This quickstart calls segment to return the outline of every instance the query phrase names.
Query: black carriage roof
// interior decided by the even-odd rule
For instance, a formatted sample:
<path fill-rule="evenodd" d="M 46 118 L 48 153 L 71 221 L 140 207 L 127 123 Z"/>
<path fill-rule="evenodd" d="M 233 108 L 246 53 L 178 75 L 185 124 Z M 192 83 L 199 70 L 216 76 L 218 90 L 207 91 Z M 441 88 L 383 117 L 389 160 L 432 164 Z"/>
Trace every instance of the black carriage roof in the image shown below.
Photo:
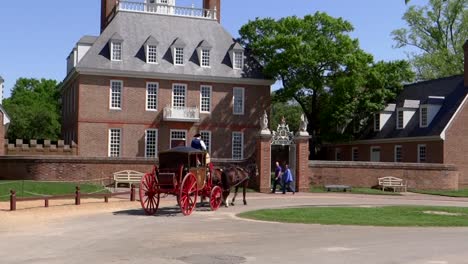
<path fill-rule="evenodd" d="M 168 150 L 162 151 L 161 150 L 160 154 L 173 153 L 178 153 L 195 154 L 203 154 L 204 152 L 198 149 L 197 149 L 190 147 L 184 146 L 180 146 Z"/>

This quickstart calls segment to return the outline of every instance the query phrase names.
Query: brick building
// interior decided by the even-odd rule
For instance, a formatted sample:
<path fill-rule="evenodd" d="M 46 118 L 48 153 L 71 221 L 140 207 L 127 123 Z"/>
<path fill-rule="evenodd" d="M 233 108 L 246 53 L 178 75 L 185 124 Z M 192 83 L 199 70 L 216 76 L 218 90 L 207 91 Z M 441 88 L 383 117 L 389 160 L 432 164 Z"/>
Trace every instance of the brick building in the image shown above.
<path fill-rule="evenodd" d="M 260 66 L 249 54 L 220 24 L 221 16 L 221 0 L 203 0 L 203 9 L 177 7 L 175 0 L 146 0 L 139 3 L 113 0 L 102 0 L 101 25 L 101 36 L 82 36 L 67 59 L 67 74 L 62 88 L 63 114 L 62 136 L 68 145 L 73 141 L 78 144 L 78 155 L 84 157 L 118 157 L 129 158 L 142 157 L 151 158 L 156 156 L 158 151 L 179 145 L 188 145 L 193 135 L 200 132 L 213 158 L 246 159 L 255 151 L 255 139 L 260 127 L 259 119 L 264 111 L 270 109 L 270 87 L 274 82 L 262 75 Z"/>
<path fill-rule="evenodd" d="M 464 75 L 455 76 L 406 85 L 394 104 L 389 104 L 382 112 L 375 114 L 370 125 L 359 140 L 343 144 L 338 144 L 327 148 L 327 159 L 332 160 L 356 161 L 394 162 L 454 164 L 460 172 L 459 183 L 460 187 L 468 185 L 468 131 L 468 59 L 468 40 L 464 46 L 465 58 Z"/>

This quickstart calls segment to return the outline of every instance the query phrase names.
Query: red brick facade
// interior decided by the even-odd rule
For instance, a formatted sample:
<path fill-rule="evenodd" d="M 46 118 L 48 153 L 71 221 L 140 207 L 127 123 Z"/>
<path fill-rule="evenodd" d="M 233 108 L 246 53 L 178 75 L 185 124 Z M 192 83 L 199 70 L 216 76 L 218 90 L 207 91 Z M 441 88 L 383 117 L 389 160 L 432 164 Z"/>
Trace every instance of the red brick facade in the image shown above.
<path fill-rule="evenodd" d="M 217 19 L 220 24 L 221 22 L 221 0 L 203 0 L 203 9 L 215 10 L 216 8 L 217 14 Z"/>
<path fill-rule="evenodd" d="M 271 135 L 259 135 L 257 138 L 257 143 L 256 147 L 257 155 L 256 154 L 257 161 L 256 159 L 259 174 L 258 185 L 257 189 L 261 192 L 267 193 L 271 191 L 271 173 L 271 139 L 272 139 Z"/>

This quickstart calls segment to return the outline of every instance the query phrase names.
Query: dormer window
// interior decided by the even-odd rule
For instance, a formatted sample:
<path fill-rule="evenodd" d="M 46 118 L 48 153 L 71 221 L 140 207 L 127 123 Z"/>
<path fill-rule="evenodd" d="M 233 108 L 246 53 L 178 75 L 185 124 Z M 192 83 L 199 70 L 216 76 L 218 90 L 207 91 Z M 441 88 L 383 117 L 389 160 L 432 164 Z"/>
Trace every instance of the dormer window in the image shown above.
<path fill-rule="evenodd" d="M 234 43 L 230 51 L 230 55 L 232 63 L 233 69 L 243 69 L 244 65 L 244 50 L 242 46 L 238 43 Z"/>
<path fill-rule="evenodd" d="M 203 67 L 210 67 L 211 65 L 210 60 L 211 62 L 211 52 L 212 46 L 205 40 L 201 42 L 197 49 L 198 54 L 200 62 L 200 66 Z"/>
<path fill-rule="evenodd" d="M 122 61 L 123 42 L 123 38 L 117 33 L 115 33 L 111 38 L 109 42 L 110 47 L 110 51 L 111 61 Z"/>
<path fill-rule="evenodd" d="M 397 112 L 397 129 L 403 129 L 404 123 L 403 121 L 404 117 L 404 110 L 402 109 L 398 109 Z"/>
<path fill-rule="evenodd" d="M 380 114 L 374 114 L 374 131 L 380 131 Z"/>
<path fill-rule="evenodd" d="M 174 65 L 184 65 L 185 58 L 184 57 L 184 49 L 186 45 L 179 37 L 173 44 L 171 47 L 172 47 L 173 57 L 174 61 Z"/>
<path fill-rule="evenodd" d="M 154 37 L 150 36 L 146 41 L 144 45 L 145 48 L 146 62 L 150 64 L 156 64 L 158 63 L 157 56 L 157 50 L 158 42 Z"/>
<path fill-rule="evenodd" d="M 427 106 L 421 106 L 420 111 L 420 127 L 427 127 L 428 125 L 428 110 Z"/>

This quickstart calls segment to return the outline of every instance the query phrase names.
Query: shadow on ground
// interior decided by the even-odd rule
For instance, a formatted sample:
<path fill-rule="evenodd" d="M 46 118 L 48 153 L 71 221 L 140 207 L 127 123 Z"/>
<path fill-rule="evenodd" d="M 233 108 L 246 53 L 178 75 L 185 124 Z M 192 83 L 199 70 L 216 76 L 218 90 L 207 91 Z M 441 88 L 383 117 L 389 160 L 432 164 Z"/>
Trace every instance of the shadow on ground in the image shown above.
<path fill-rule="evenodd" d="M 168 206 L 164 207 L 159 207 L 155 215 L 153 216 L 158 217 L 170 217 L 183 216 L 183 214 L 182 214 L 179 206 Z M 113 215 L 120 215 L 141 216 L 146 216 L 145 212 L 142 208 L 140 209 L 136 209 L 124 210 L 113 212 Z M 198 212 L 208 212 L 212 210 L 206 202 L 203 206 L 201 203 L 197 203 L 196 207 L 193 213 Z"/>

